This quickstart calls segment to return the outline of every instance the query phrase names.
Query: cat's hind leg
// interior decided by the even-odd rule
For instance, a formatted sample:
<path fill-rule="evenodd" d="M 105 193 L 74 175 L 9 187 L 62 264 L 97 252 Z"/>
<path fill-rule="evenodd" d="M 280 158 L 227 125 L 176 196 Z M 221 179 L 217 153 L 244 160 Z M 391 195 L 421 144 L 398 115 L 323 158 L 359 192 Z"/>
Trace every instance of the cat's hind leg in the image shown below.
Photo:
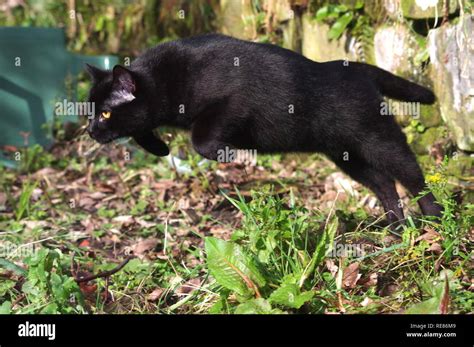
<path fill-rule="evenodd" d="M 380 171 L 377 170 L 364 161 L 358 158 L 356 160 L 354 157 L 350 160 L 334 160 L 337 165 L 352 178 L 372 190 L 380 201 L 386 213 L 386 217 L 391 226 L 394 227 L 398 226 L 404 219 L 404 214 L 400 203 L 400 199 L 395 187 L 395 183 L 394 179 Z"/>
<path fill-rule="evenodd" d="M 370 145 L 365 148 L 365 156 L 372 166 L 390 175 L 408 189 L 411 194 L 416 197 L 421 193 L 426 190 L 426 186 L 423 174 L 415 156 L 406 142 L 406 137 L 398 127 L 392 127 L 390 137 L 380 138 L 376 141 L 376 145 Z M 433 194 L 430 192 L 418 199 L 418 203 L 424 215 L 440 216 L 442 212 L 442 207 L 437 204 Z"/>
<path fill-rule="evenodd" d="M 407 144 L 393 149 L 393 155 L 391 160 L 387 164 L 390 171 L 399 182 L 409 190 L 412 195 L 416 197 L 421 193 L 425 191 L 427 187 L 425 183 L 423 174 L 416 160 L 415 156 L 409 148 Z M 442 207 L 438 205 L 434 196 L 430 191 L 422 196 L 417 201 L 423 214 L 440 217 L 442 212 Z"/>

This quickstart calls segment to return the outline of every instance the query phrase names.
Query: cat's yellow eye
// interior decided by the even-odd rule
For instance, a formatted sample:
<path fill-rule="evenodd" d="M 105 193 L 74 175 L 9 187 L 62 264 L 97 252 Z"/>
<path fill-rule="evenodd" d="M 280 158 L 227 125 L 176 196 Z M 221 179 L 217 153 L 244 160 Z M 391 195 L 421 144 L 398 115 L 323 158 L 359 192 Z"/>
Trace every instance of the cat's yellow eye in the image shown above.
<path fill-rule="evenodd" d="M 109 119 L 111 115 L 111 112 L 102 112 L 101 114 L 103 118 Z"/>

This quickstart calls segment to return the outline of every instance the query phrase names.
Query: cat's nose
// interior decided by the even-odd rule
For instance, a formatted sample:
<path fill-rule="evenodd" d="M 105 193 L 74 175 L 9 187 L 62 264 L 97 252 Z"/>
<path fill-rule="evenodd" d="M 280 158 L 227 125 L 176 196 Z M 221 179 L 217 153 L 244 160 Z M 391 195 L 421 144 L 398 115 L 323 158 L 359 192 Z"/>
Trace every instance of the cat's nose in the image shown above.
<path fill-rule="evenodd" d="M 94 132 L 95 134 L 96 126 L 95 127 L 94 122 L 89 122 L 88 126 L 87 126 L 86 130 L 90 137 L 93 137 L 91 138 L 95 139 Z"/>

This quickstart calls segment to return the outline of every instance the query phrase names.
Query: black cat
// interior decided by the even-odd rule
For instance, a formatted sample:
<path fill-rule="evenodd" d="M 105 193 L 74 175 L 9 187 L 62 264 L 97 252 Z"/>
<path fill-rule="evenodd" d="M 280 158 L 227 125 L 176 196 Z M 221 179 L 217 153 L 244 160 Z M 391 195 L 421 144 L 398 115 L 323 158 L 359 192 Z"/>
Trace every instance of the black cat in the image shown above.
<path fill-rule="evenodd" d="M 120 137 L 131 136 L 146 150 L 158 156 L 166 156 L 169 152 L 167 145 L 153 134 L 153 129 L 164 125 L 190 129 L 194 149 L 206 158 L 216 160 L 220 149 L 253 149 L 262 153 L 283 152 L 322 152 L 335 162 L 343 171 L 372 190 L 380 200 L 392 224 L 404 219 L 395 184 L 396 179 L 415 196 L 425 189 L 424 178 L 414 155 L 407 144 L 405 136 L 391 115 L 382 115 L 381 106 L 385 96 L 405 101 L 432 104 L 435 100 L 434 94 L 429 90 L 376 67 L 361 63 L 338 61 L 316 63 L 294 52 L 273 45 L 248 42 L 221 35 L 211 34 L 165 43 L 146 51 L 127 68 L 116 65 L 112 71 L 103 71 L 91 66 L 86 67 L 95 82 L 90 92 L 90 101 L 95 103 L 98 116 L 91 120 L 88 129 L 90 136 L 102 144 Z M 442 210 L 430 193 L 418 200 L 423 214 L 439 216 Z"/>

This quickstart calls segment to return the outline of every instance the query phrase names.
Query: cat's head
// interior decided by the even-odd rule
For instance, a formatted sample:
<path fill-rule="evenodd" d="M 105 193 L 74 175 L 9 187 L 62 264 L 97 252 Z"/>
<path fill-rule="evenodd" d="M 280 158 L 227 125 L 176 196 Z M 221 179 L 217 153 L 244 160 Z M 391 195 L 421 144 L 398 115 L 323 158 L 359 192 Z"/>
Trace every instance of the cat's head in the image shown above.
<path fill-rule="evenodd" d="M 92 78 L 93 85 L 89 94 L 89 101 L 94 103 L 95 114 L 89 121 L 87 131 L 92 138 L 100 143 L 107 143 L 121 137 L 130 136 L 147 129 L 151 126 L 149 116 L 149 107 L 143 88 L 134 72 L 118 65 L 115 66 L 112 71 L 108 71 L 99 69 L 88 64 L 86 70 Z"/>

